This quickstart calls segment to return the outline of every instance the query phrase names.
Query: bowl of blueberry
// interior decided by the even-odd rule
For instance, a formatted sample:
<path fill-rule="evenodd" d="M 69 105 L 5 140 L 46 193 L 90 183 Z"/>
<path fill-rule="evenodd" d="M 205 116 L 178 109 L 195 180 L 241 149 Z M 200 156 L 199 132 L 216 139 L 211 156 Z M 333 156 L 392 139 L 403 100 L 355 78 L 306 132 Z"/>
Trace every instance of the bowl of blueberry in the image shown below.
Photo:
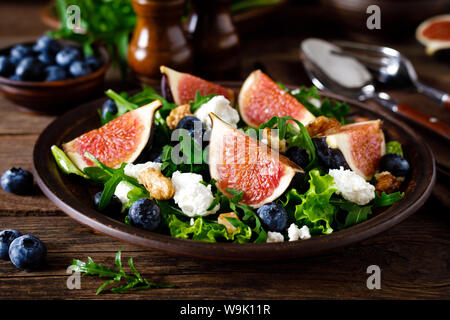
<path fill-rule="evenodd" d="M 105 74 L 110 64 L 110 60 L 107 50 L 99 45 L 94 47 L 93 55 L 84 55 L 82 48 L 76 43 L 67 41 L 57 40 L 45 35 L 38 38 L 35 42 L 19 44 L 0 50 L 0 90 L 6 98 L 27 109 L 37 112 L 55 114 L 61 113 L 92 96 L 95 92 L 100 92 L 103 86 Z"/>

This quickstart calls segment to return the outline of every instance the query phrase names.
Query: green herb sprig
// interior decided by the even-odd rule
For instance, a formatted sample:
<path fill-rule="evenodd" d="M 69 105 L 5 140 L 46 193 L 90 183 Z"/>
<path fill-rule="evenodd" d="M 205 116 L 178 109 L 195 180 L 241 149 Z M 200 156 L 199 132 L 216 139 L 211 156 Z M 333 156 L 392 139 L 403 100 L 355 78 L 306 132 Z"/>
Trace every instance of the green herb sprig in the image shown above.
<path fill-rule="evenodd" d="M 88 257 L 88 263 L 75 259 L 69 267 L 70 270 L 81 273 L 85 275 L 98 275 L 96 276 L 111 278 L 101 285 L 96 292 L 97 295 L 104 291 L 107 286 L 115 282 L 120 282 L 123 280 L 127 281 L 125 285 L 118 286 L 110 289 L 111 292 L 116 293 L 124 293 L 132 289 L 137 290 L 144 290 L 154 288 L 173 288 L 174 284 L 160 284 L 153 282 L 151 282 L 142 277 L 135 267 L 133 262 L 133 258 L 128 258 L 128 264 L 133 274 L 128 274 L 124 271 L 121 258 L 122 250 L 119 250 L 116 255 L 115 260 L 116 269 L 106 267 L 100 264 L 96 264 L 92 258 Z"/>

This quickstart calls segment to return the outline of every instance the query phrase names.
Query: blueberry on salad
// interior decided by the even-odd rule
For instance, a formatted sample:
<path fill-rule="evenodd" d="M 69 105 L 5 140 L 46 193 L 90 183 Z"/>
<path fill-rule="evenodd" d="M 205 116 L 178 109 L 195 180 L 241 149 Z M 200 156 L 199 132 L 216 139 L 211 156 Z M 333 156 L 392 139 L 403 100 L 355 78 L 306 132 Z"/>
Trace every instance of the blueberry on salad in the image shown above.
<path fill-rule="evenodd" d="M 282 231 L 286 228 L 288 216 L 286 210 L 282 205 L 275 203 L 270 203 L 262 206 L 257 210 L 257 214 L 263 223 L 269 231 L 274 231 L 278 232 Z"/>
<path fill-rule="evenodd" d="M 74 47 L 70 46 L 67 46 L 62 49 L 56 54 L 55 59 L 57 64 L 63 67 L 67 67 L 73 63 L 74 61 L 81 60 L 82 56 L 80 50 Z"/>
<path fill-rule="evenodd" d="M 59 81 L 67 79 L 67 73 L 65 69 L 59 66 L 55 65 L 52 65 L 45 68 L 45 81 Z"/>
<path fill-rule="evenodd" d="M 294 146 L 289 148 L 286 152 L 286 156 L 292 161 L 298 165 L 302 168 L 305 168 L 309 163 L 309 156 L 306 150 L 296 146 Z"/>
<path fill-rule="evenodd" d="M 161 222 L 161 212 L 159 206 L 153 201 L 147 198 L 143 198 L 136 201 L 132 204 L 129 210 L 128 214 L 129 220 L 131 225 L 144 229 L 151 231 L 156 230 L 159 226 Z"/>
<path fill-rule="evenodd" d="M 397 177 L 403 177 L 407 175 L 410 170 L 410 166 L 407 160 L 402 157 L 401 155 L 393 153 L 386 153 L 380 160 L 380 171 L 387 171 L 391 173 L 393 175 Z"/>
<path fill-rule="evenodd" d="M 7 77 L 11 76 L 14 72 L 15 71 L 15 67 L 14 63 L 11 62 L 10 58 L 9 58 L 5 56 L 0 56 L 0 76 Z"/>
<path fill-rule="evenodd" d="M 202 124 L 201 120 L 194 116 L 189 116 L 182 118 L 179 122 L 176 129 L 185 129 L 194 140 L 201 145 L 202 145 L 202 140 L 204 132 L 203 124 Z"/>
<path fill-rule="evenodd" d="M 45 261 L 47 251 L 45 246 L 41 240 L 34 236 L 30 235 L 24 235 L 17 238 L 11 242 L 9 249 L 9 256 L 11 261 L 17 268 L 30 271 L 35 270 L 42 266 Z"/>
<path fill-rule="evenodd" d="M 122 210 L 122 204 L 120 200 L 117 196 L 113 195 L 110 201 L 106 207 L 102 210 L 100 211 L 110 216 L 119 216 Z M 97 192 L 94 197 L 94 204 L 97 210 L 99 210 L 100 199 L 102 194 L 102 192 Z"/>
<path fill-rule="evenodd" d="M 108 119 L 108 114 L 111 115 L 116 115 L 118 111 L 117 107 L 114 101 L 115 100 L 109 99 L 103 103 L 101 110 L 102 119 Z"/>
<path fill-rule="evenodd" d="M 33 189 L 33 175 L 28 171 L 21 168 L 12 168 L 12 169 L 5 171 L 1 177 L 1 185 L 4 190 L 15 194 L 22 195 L 28 195 L 32 193 Z"/>
<path fill-rule="evenodd" d="M 0 232 L 0 258 L 4 260 L 9 260 L 9 249 L 11 242 L 22 235 L 19 231 L 11 229 L 7 229 Z"/>

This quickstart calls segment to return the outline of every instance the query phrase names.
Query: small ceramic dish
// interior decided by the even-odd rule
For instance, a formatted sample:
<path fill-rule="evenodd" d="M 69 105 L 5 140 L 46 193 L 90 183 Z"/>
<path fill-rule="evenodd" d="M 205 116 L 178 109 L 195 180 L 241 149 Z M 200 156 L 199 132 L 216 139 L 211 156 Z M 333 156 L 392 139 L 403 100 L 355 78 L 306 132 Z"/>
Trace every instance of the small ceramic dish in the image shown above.
<path fill-rule="evenodd" d="M 95 46 L 94 51 L 101 63 L 101 67 L 89 74 L 75 78 L 58 81 L 25 81 L 15 80 L 0 76 L 0 90 L 5 97 L 21 107 L 38 113 L 55 114 L 60 114 L 93 96 L 94 93 L 99 91 L 103 86 L 105 74 L 110 65 L 110 58 L 106 49 L 101 46 Z M 6 48 L 0 49 L 0 55 L 7 55 L 12 47 L 12 46 Z M 71 42 L 61 41 L 61 43 L 66 44 L 75 45 Z M 24 45 L 31 45 L 31 43 L 24 43 Z"/>

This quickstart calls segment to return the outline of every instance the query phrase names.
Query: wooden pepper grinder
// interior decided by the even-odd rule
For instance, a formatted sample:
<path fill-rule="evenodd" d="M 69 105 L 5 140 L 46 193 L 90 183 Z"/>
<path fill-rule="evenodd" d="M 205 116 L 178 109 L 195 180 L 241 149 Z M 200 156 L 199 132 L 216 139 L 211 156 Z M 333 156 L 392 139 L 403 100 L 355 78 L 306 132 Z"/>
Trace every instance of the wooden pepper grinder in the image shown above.
<path fill-rule="evenodd" d="M 135 73 L 138 79 L 145 83 L 155 85 L 161 80 L 160 66 L 165 65 L 181 71 L 192 72 L 193 62 L 193 52 L 188 42 L 182 26 L 182 16 L 186 1 L 184 0 L 132 0 L 132 4 L 137 16 L 137 22 L 128 50 L 128 64 Z"/>
<path fill-rule="evenodd" d="M 194 62 L 194 69 L 196 74 L 213 80 L 235 80 L 239 78 L 240 65 L 239 64 L 239 37 L 233 23 L 231 15 L 231 0 L 191 0 L 192 10 L 189 16 L 187 24 L 187 28 L 189 36 L 193 43 L 195 55 Z"/>

